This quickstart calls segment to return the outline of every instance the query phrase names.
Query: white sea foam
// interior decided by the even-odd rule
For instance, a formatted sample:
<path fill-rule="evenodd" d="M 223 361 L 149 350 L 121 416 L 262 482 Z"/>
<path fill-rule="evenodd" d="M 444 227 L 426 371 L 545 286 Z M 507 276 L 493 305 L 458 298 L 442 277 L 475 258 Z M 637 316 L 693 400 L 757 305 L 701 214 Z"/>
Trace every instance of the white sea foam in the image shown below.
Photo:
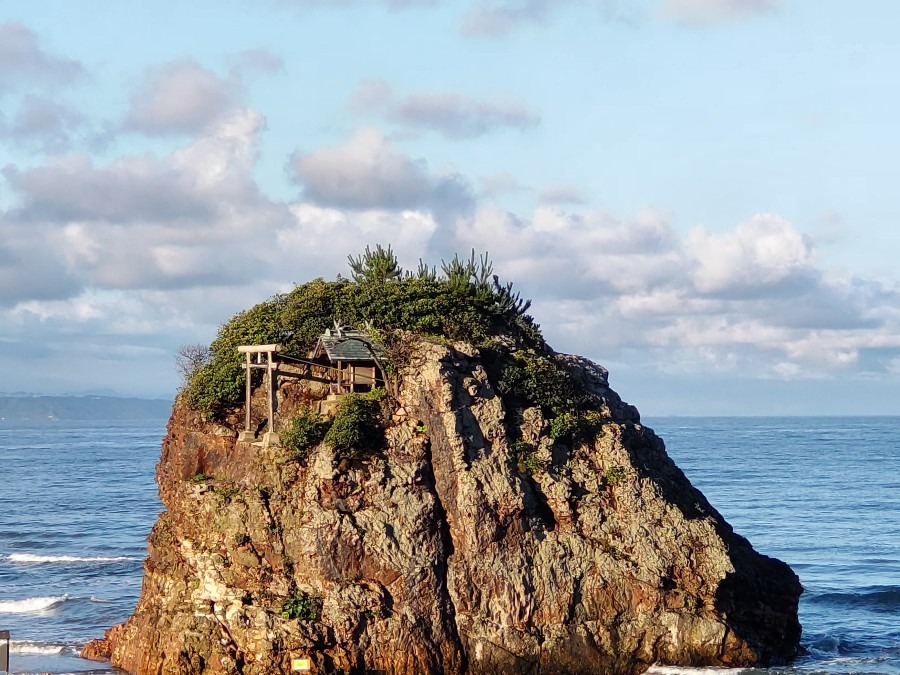
<path fill-rule="evenodd" d="M 16 641 L 14 640 L 10 642 L 10 652 L 15 654 L 30 655 L 51 655 L 74 654 L 79 652 L 78 647 L 74 645 L 67 645 L 37 642 L 23 641 Z"/>
<path fill-rule="evenodd" d="M 737 675 L 748 671 L 744 668 L 706 667 L 687 667 L 660 665 L 653 665 L 646 673 L 646 675 L 722 675 L 729 673 Z"/>
<path fill-rule="evenodd" d="M 25 553 L 15 553 L 9 555 L 8 558 L 11 562 L 26 563 L 76 563 L 99 562 L 111 562 L 134 561 L 139 559 L 125 556 L 108 557 L 96 556 L 47 555 L 40 555 Z"/>
<path fill-rule="evenodd" d="M 62 596 L 50 596 L 29 598 L 20 600 L 16 600 L 0 601 L 0 613 L 29 613 L 40 612 L 55 608 L 70 598 L 67 594 Z"/>

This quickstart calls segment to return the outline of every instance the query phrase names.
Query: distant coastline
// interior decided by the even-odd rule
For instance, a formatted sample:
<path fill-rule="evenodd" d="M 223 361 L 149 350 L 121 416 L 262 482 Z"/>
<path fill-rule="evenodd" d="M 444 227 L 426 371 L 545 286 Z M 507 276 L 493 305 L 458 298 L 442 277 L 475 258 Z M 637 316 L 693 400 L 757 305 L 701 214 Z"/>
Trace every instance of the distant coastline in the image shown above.
<path fill-rule="evenodd" d="M 31 421 L 120 420 L 151 420 L 168 418 L 172 408 L 172 401 L 163 399 L 147 399 L 92 395 L 78 396 L 18 395 L 0 395 L 0 423 L 18 421 Z"/>

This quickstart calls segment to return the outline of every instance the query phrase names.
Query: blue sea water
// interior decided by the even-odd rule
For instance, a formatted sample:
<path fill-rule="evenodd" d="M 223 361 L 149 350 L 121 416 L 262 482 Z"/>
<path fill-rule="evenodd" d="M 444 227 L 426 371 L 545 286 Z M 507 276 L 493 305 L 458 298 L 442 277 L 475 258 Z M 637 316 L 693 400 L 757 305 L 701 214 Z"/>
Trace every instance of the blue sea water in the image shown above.
<path fill-rule="evenodd" d="M 165 419 L 149 422 L 98 422 L 20 423 L 0 422 L 0 628 L 11 631 L 10 672 L 114 672 L 105 664 L 81 660 L 76 654 L 87 640 L 102 636 L 104 630 L 128 617 L 139 595 L 147 535 L 161 507 L 157 496 L 153 473 L 165 431 Z"/>
<path fill-rule="evenodd" d="M 803 643 L 809 653 L 788 668 L 726 672 L 842 675 L 900 673 L 900 440 L 900 418 L 653 418 L 644 421 L 666 439 L 669 454 L 726 519 L 760 551 L 787 561 L 801 577 L 805 590 L 801 603 Z M 11 672 L 113 673 L 107 666 L 78 659 L 77 650 L 87 641 L 128 616 L 139 594 L 146 536 L 160 509 L 153 478 L 165 424 L 150 422 L 0 424 L 0 628 L 12 631 Z M 681 669 L 656 666 L 654 674 L 720 672 L 709 669 Z"/>

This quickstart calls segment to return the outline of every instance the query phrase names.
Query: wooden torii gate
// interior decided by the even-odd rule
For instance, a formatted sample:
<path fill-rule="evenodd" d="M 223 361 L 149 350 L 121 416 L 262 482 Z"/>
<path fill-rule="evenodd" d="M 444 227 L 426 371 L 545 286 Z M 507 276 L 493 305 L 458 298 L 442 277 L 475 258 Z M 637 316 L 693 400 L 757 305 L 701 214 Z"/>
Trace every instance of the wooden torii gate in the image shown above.
<path fill-rule="evenodd" d="M 266 345 L 242 345 L 237 348 L 239 352 L 246 354 L 246 362 L 242 364 L 246 372 L 245 428 L 238 436 L 238 442 L 244 442 L 251 443 L 256 441 L 256 434 L 251 428 L 251 400 L 252 394 L 251 369 L 264 369 L 266 373 L 267 399 L 268 405 L 268 431 L 263 434 L 262 441 L 265 446 L 281 444 L 279 436 L 274 430 L 275 396 L 275 372 L 278 366 L 273 355 L 281 350 L 281 344 L 268 344 Z M 256 355 L 255 364 L 252 358 L 252 354 Z M 263 354 L 265 354 L 265 362 L 263 362 Z"/>

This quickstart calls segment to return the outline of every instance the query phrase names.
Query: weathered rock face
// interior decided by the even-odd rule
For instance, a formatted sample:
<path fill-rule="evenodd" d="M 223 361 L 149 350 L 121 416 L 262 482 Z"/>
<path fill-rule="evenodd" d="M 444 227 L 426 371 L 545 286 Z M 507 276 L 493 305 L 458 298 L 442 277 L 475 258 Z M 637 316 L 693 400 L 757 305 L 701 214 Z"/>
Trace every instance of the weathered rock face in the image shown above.
<path fill-rule="evenodd" d="M 745 665 L 783 661 L 795 656 L 800 634 L 796 608 L 802 587 L 787 565 L 759 554 L 723 520 L 666 455 L 663 443 L 607 385 L 604 370 L 584 360 L 567 356 L 586 386 L 598 397 L 602 427 L 595 441 L 572 448 L 553 442 L 538 408 L 523 411 L 518 432 L 536 451 L 533 469 L 520 468 L 510 434 L 506 404 L 474 350 L 419 343 L 400 383 L 385 452 L 341 464 L 323 443 L 301 463 L 283 449 L 236 443 L 233 429 L 202 424 L 192 412 L 176 405 L 156 474 L 165 508 L 151 534 L 142 595 L 132 618 L 112 635 L 112 663 L 136 675 L 190 673 L 289 673 L 291 657 L 311 657 L 316 672 L 455 673 L 637 673 L 656 662 L 683 665 Z M 282 604 L 293 595 L 319 608 L 296 620 L 281 617 Z M 282 416 L 311 392 L 294 382 L 280 388 Z"/>

